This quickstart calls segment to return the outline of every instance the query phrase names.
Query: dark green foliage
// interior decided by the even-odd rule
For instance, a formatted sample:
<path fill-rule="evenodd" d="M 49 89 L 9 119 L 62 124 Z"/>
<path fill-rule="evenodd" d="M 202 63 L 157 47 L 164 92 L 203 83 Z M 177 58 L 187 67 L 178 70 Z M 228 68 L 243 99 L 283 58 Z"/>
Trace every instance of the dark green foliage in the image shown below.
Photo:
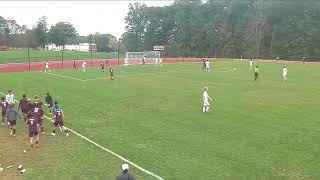
<path fill-rule="evenodd" d="M 146 5 L 137 3 L 130 5 L 128 14 L 126 18 L 127 26 L 127 32 L 122 36 L 123 40 L 123 45 L 130 51 L 136 51 L 151 50 L 154 45 L 166 45 L 166 54 L 169 56 L 196 56 L 200 57 L 209 56 L 228 57 L 241 58 L 239 56 L 257 58 L 274 58 L 278 56 L 284 59 L 299 59 L 305 55 L 309 60 L 320 58 L 320 3 L 316 0 L 301 1 L 291 0 L 209 0 L 204 3 L 200 1 L 178 0 L 171 5 L 164 7 L 147 7 Z"/>

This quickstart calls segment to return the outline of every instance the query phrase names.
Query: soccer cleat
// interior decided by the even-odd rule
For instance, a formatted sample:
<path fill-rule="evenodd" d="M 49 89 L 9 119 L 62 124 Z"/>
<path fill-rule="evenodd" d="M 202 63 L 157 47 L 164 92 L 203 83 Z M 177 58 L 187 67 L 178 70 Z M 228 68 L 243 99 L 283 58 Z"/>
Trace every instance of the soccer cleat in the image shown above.
<path fill-rule="evenodd" d="M 63 132 L 62 128 L 60 127 L 62 126 L 59 126 L 60 132 Z"/>
<path fill-rule="evenodd" d="M 14 138 L 16 135 L 17 134 L 13 134 Z"/>
<path fill-rule="evenodd" d="M 52 136 L 55 136 L 55 133 L 51 133 Z"/>
<path fill-rule="evenodd" d="M 45 132 L 41 132 L 41 134 L 45 134 Z"/>
<path fill-rule="evenodd" d="M 66 133 L 66 137 L 70 136 L 69 135 L 69 133 Z"/>

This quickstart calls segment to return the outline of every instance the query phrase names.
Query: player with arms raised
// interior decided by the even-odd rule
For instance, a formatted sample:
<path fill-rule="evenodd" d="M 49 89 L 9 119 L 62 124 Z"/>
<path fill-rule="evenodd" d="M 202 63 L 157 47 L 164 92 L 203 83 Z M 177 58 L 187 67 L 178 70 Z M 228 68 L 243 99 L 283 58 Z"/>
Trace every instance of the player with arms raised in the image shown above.
<path fill-rule="evenodd" d="M 203 113 L 208 112 L 210 107 L 210 105 L 209 100 L 213 100 L 212 99 L 208 94 L 208 87 L 204 87 L 203 98 Z"/>
<path fill-rule="evenodd" d="M 53 129 L 53 133 L 52 131 L 51 135 L 55 136 L 55 128 L 59 126 L 60 127 L 60 131 L 63 130 L 65 131 L 66 135 L 67 138 L 69 135 L 67 128 L 64 127 L 63 117 L 64 115 L 62 109 L 61 111 L 57 105 L 56 110 L 54 113 L 53 120 L 54 118 Z"/>

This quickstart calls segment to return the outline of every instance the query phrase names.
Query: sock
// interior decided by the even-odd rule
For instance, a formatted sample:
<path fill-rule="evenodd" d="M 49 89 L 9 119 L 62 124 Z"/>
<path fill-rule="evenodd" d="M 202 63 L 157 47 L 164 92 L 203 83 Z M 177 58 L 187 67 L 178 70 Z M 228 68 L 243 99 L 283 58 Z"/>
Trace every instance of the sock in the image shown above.
<path fill-rule="evenodd" d="M 13 134 L 16 134 L 16 129 L 13 129 Z"/>
<path fill-rule="evenodd" d="M 205 112 L 205 107 L 203 107 L 203 112 Z"/>
<path fill-rule="evenodd" d="M 54 128 L 53 133 L 55 133 L 55 129 Z"/>
<path fill-rule="evenodd" d="M 207 106 L 206 111 L 207 113 L 208 111 L 210 107 L 211 106 Z"/>
<path fill-rule="evenodd" d="M 32 143 L 31 146 L 32 149 L 34 147 Z"/>
<path fill-rule="evenodd" d="M 68 132 L 68 130 L 66 128 L 65 131 L 66 135 Z"/>
<path fill-rule="evenodd" d="M 38 141 L 36 141 L 36 144 L 38 144 Z"/>
<path fill-rule="evenodd" d="M 2 119 L 3 124 L 4 123 L 4 119 Z"/>
<path fill-rule="evenodd" d="M 44 132 L 44 127 L 41 127 L 41 132 Z"/>

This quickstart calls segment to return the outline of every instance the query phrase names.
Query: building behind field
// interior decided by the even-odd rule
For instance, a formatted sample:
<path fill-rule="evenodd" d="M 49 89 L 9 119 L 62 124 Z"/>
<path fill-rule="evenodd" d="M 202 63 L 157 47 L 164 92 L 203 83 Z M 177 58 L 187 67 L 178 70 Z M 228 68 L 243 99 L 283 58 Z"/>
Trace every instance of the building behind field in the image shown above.
<path fill-rule="evenodd" d="M 65 45 L 64 50 L 77 51 L 87 52 L 92 51 L 96 52 L 97 50 L 96 44 L 92 43 L 91 44 L 87 43 L 81 43 L 79 44 L 74 44 L 68 45 L 70 44 Z M 61 46 L 57 46 L 54 44 L 49 44 L 45 46 L 45 49 L 51 51 L 59 51 L 63 49 L 63 47 Z"/>

